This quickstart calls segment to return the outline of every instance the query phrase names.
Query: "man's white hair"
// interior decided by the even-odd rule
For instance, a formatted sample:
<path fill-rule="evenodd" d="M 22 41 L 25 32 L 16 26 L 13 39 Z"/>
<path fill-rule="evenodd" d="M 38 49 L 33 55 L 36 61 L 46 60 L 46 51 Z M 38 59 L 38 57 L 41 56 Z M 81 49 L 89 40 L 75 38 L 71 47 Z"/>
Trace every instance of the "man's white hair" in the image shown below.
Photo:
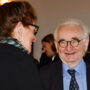
<path fill-rule="evenodd" d="M 89 38 L 90 31 L 89 30 L 87 26 L 81 21 L 76 19 L 71 18 L 67 18 L 69 19 L 66 19 L 59 24 L 56 28 L 54 32 L 54 38 L 57 42 L 58 36 L 58 32 L 62 26 L 68 25 L 72 25 L 79 26 L 81 29 L 84 35 L 85 36 L 82 38 L 86 38 L 84 39 Z"/>

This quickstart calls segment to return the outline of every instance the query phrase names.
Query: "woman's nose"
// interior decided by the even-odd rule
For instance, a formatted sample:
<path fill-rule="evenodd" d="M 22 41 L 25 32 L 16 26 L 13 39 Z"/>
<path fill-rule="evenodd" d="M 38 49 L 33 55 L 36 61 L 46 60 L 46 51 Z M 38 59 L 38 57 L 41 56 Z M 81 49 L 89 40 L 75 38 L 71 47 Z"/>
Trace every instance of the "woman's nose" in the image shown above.
<path fill-rule="evenodd" d="M 36 40 L 36 36 L 34 36 L 33 41 L 34 42 L 36 42 L 37 38 Z"/>

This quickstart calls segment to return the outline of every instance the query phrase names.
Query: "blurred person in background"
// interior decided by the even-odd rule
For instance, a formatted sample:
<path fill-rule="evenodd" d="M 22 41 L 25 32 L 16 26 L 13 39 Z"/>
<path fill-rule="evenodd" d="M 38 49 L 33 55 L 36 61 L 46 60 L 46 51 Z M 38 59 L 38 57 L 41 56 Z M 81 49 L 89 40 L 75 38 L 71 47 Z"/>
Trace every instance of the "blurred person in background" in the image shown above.
<path fill-rule="evenodd" d="M 54 38 L 53 34 L 49 34 L 47 35 L 43 38 L 41 42 L 42 44 L 42 54 L 40 58 L 40 67 L 42 67 L 50 64 L 51 63 L 58 61 L 59 61 L 59 57 L 56 50 L 54 42 Z"/>

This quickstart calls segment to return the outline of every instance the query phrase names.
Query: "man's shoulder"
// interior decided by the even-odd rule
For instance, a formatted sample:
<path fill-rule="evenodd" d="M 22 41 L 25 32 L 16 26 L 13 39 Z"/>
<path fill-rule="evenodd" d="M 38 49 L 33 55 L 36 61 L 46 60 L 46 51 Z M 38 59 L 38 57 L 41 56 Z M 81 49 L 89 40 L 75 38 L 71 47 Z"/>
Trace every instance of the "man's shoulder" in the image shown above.
<path fill-rule="evenodd" d="M 61 71 L 62 69 L 62 65 L 61 61 L 56 61 L 58 62 L 51 63 L 51 64 L 40 69 L 40 73 L 42 84 L 45 89 L 45 90 L 49 90 L 51 87 L 52 85 L 53 87 L 53 83 L 55 85 L 55 89 L 52 90 L 55 90 L 56 89 L 58 84 L 56 83 L 60 81 L 57 81 L 61 79 L 60 78 L 61 74 L 59 74 L 63 71 Z M 60 83 L 59 84 L 60 86 Z"/>
<path fill-rule="evenodd" d="M 40 73 L 41 75 L 46 77 L 47 76 L 53 77 L 54 76 L 58 73 L 58 69 L 60 68 L 62 64 L 61 65 L 61 61 L 56 61 L 58 62 L 55 62 L 43 67 L 40 69 Z"/>
<path fill-rule="evenodd" d="M 86 67 L 87 71 L 90 71 L 90 63 L 86 63 Z"/>

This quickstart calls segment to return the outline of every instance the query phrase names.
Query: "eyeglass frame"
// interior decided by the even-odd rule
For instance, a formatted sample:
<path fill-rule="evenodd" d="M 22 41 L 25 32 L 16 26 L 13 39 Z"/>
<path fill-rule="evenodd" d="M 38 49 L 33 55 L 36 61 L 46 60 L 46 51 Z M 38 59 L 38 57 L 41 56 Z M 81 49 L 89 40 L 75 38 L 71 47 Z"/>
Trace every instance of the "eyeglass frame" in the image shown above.
<path fill-rule="evenodd" d="M 39 29 L 39 26 L 34 24 L 28 24 L 26 25 L 30 25 L 34 27 L 35 27 L 36 30 L 34 30 L 34 35 L 36 35 Z M 15 21 L 11 23 L 16 24 L 20 21 Z"/>
<path fill-rule="evenodd" d="M 34 34 L 35 35 L 36 35 L 39 29 L 39 26 L 34 24 L 28 24 L 30 25 L 34 27 L 35 27 Z"/>
<path fill-rule="evenodd" d="M 63 40 L 59 40 L 58 43 L 61 48 L 66 48 L 68 45 L 69 42 L 72 47 L 77 47 L 82 40 L 83 40 L 85 39 L 78 40 L 80 39 L 74 39 L 70 41 Z M 61 42 L 64 41 L 66 42 L 66 46 L 64 47 L 61 46 L 60 43 Z M 72 41 L 75 40 L 77 41 L 77 45 L 75 46 L 72 45 Z"/>

